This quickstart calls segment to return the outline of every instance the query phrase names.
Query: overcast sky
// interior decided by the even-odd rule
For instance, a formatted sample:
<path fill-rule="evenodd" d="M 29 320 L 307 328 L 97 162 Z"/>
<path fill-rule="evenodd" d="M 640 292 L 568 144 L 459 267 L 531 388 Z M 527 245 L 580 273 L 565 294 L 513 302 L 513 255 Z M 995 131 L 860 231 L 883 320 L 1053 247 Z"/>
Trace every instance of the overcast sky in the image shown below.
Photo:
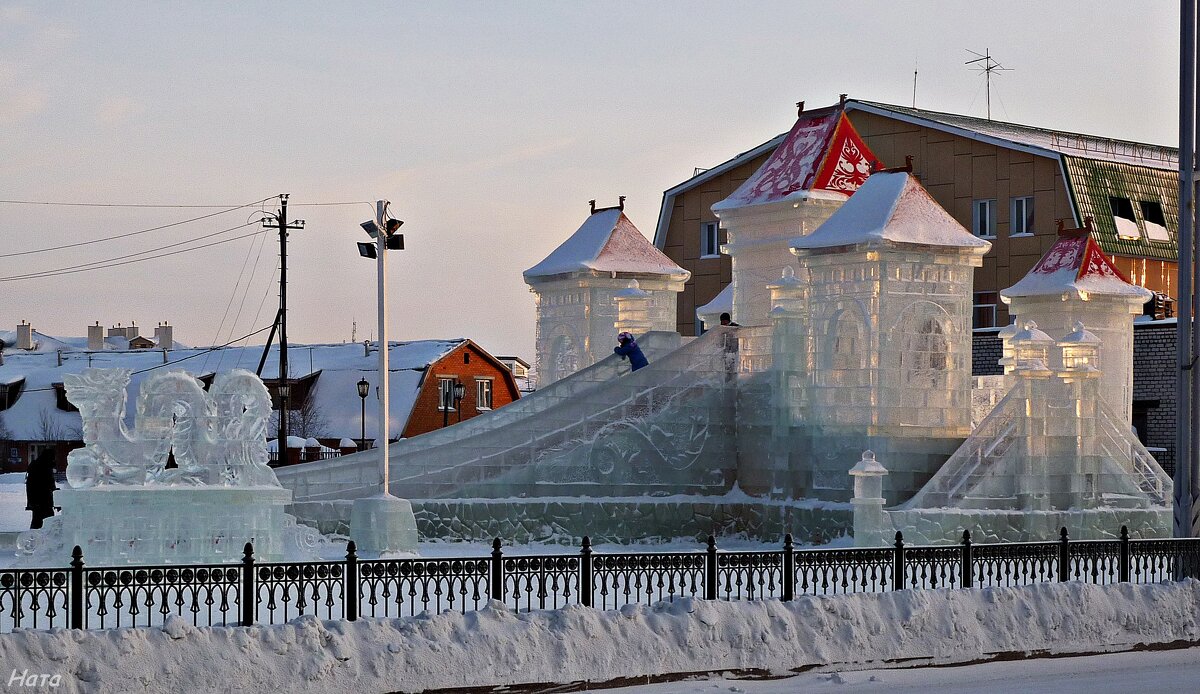
<path fill-rule="evenodd" d="M 917 68 L 917 107 L 983 116 L 984 81 L 963 63 L 987 48 L 1008 69 L 993 81 L 992 112 L 999 119 L 1152 143 L 1177 144 L 1178 4 L 1173 2 L 789 2 L 279 2 L 1 3 L 0 12 L 0 199 L 47 202 L 240 206 L 285 192 L 307 227 L 289 241 L 289 339 L 294 342 L 338 342 L 375 336 L 375 267 L 355 252 L 371 205 L 310 205 L 389 198 L 405 226 L 407 250 L 389 256 L 391 339 L 470 337 L 493 353 L 533 357 L 533 300 L 520 273 L 543 258 L 584 221 L 591 197 L 608 206 L 627 194 L 627 215 L 651 237 L 664 190 L 791 127 L 798 99 L 813 107 L 834 103 L 839 95 L 910 105 Z M 123 267 L 12 281 L 4 279 L 117 257 L 213 234 L 193 246 L 249 234 L 257 225 L 217 235 L 254 218 L 252 207 L 123 239 L 34 254 L 11 255 L 138 231 L 221 211 L 201 208 L 74 207 L 0 203 L 0 324 L 7 331 L 24 318 L 49 335 L 84 336 L 88 324 L 171 322 L 178 340 L 194 345 L 221 343 L 270 324 L 274 314 L 277 237 L 261 235 Z"/>

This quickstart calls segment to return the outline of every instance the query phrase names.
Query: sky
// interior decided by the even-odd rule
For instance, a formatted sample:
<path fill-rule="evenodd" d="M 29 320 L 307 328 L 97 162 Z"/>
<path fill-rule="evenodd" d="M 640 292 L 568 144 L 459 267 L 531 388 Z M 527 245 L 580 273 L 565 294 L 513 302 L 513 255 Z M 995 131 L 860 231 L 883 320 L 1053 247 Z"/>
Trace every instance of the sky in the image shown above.
<path fill-rule="evenodd" d="M 307 220 L 288 242 L 288 334 L 292 343 L 360 341 L 376 336 L 376 267 L 356 254 L 375 199 L 388 199 L 404 226 L 406 250 L 389 254 L 389 339 L 470 338 L 492 353 L 533 359 L 534 301 L 521 276 L 585 222 L 590 198 L 609 206 L 626 194 L 626 213 L 645 235 L 653 237 L 663 191 L 792 127 L 799 99 L 814 107 L 835 103 L 839 95 L 911 106 L 915 68 L 917 107 L 983 116 L 984 79 L 964 63 L 987 49 L 1007 69 L 992 82 L 993 118 L 1156 144 L 1177 144 L 1178 4 L 1171 2 L 701 2 L 138 2 L 0 3 L 0 219 L 0 331 L 25 319 L 47 335 L 83 336 L 89 324 L 173 324 L 176 340 L 192 345 L 222 344 L 270 325 L 277 303 L 278 235 L 258 234 L 260 210 L 277 211 L 279 193 L 290 194 L 289 216 Z M 75 266 L 150 251 L 177 254 L 85 272 Z"/>

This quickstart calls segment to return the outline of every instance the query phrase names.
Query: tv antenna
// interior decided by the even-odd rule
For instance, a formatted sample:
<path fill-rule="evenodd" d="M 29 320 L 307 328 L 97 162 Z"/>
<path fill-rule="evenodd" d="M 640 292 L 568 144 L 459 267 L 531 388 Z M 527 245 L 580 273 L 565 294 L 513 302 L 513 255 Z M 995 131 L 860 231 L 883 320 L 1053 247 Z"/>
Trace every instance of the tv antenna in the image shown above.
<path fill-rule="evenodd" d="M 996 61 L 990 54 L 990 49 L 985 49 L 985 54 L 980 54 L 967 48 L 967 52 L 979 57 L 965 62 L 966 65 L 978 64 L 974 69 L 984 74 L 986 83 L 987 119 L 991 120 L 990 107 L 990 84 L 993 73 L 997 74 L 1002 71 L 1010 71 L 1011 69 L 1004 67 Z"/>

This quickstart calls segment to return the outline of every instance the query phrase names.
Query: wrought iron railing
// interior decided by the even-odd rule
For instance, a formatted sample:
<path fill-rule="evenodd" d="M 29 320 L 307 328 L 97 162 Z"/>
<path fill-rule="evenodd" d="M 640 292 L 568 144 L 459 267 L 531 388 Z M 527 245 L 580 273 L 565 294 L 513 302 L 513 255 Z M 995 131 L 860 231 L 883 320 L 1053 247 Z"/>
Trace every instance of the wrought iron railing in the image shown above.
<path fill-rule="evenodd" d="M 173 614 L 200 626 L 274 624 L 310 614 L 326 620 L 409 616 L 425 612 L 476 611 L 495 600 L 519 612 L 579 605 L 607 609 L 694 597 L 716 600 L 792 599 L 801 594 L 825 595 L 899 590 L 1015 586 L 1045 582 L 1146 583 L 1200 576 L 1200 539 L 1131 540 L 1124 526 L 1118 539 L 1073 541 L 1063 528 L 1057 541 L 974 544 L 966 531 L 959 545 L 907 546 L 898 532 L 893 546 L 876 548 L 795 549 L 788 534 L 781 550 L 721 552 L 712 536 L 701 552 L 598 553 L 586 537 L 578 554 L 506 555 L 498 538 L 488 557 L 363 560 L 350 541 L 345 560 L 295 563 L 257 562 L 248 543 L 240 563 L 208 565 L 88 567 L 78 546 L 68 568 L 24 568 L 0 570 L 0 631 L 55 628 L 96 629 L 160 624 Z"/>

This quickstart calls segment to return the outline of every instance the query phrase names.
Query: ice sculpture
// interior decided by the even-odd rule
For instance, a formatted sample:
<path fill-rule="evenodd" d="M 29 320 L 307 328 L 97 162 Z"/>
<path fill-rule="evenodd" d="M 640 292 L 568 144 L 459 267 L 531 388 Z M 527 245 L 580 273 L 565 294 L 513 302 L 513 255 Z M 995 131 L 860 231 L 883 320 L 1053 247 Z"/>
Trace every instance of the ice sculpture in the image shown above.
<path fill-rule="evenodd" d="M 89 564 L 201 563 L 238 560 L 246 542 L 252 542 L 259 559 L 314 558 L 324 539 L 283 512 L 293 495 L 279 484 L 267 461 L 265 428 L 272 408 L 269 393 L 259 377 L 240 369 L 218 375 L 208 393 L 197 379 L 181 371 L 156 372 L 141 383 L 132 429 L 126 423 L 126 391 L 132 372 L 126 369 L 91 369 L 63 377 L 68 399 L 79 409 L 83 423 L 85 447 L 69 454 L 67 476 L 70 488 L 57 491 L 55 497 L 63 513 L 47 522 L 45 530 L 25 533 L 19 543 L 29 562 L 47 556 L 58 559 L 75 544 L 82 547 Z"/>
<path fill-rule="evenodd" d="M 690 275 L 650 243 L 624 214 L 623 207 L 593 209 L 592 214 L 576 232 L 541 262 L 524 272 L 524 278 L 536 298 L 536 367 L 538 386 L 543 387 L 591 365 L 610 355 L 620 323 L 639 336 L 648 331 L 674 331 L 676 326 L 676 298 Z M 624 318 L 618 312 L 618 305 L 623 305 Z"/>

